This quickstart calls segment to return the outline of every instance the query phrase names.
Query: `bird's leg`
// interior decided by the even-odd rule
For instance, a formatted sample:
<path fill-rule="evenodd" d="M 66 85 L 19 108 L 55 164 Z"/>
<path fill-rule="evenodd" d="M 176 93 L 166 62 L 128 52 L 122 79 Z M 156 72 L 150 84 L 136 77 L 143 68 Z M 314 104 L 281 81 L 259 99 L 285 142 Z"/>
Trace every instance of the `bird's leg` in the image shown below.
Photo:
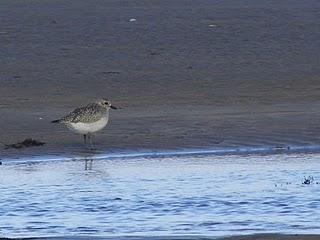
<path fill-rule="evenodd" d="M 92 135 L 90 134 L 88 134 L 89 143 L 90 145 L 90 149 L 93 150 L 95 149 L 93 144 Z"/>
<path fill-rule="evenodd" d="M 84 141 L 85 146 L 87 143 L 87 135 L 85 134 L 83 135 Z"/>
<path fill-rule="evenodd" d="M 91 137 L 89 132 L 87 135 L 87 136 L 90 147 L 91 145 Z M 87 146 L 89 149 L 88 143 Z"/>

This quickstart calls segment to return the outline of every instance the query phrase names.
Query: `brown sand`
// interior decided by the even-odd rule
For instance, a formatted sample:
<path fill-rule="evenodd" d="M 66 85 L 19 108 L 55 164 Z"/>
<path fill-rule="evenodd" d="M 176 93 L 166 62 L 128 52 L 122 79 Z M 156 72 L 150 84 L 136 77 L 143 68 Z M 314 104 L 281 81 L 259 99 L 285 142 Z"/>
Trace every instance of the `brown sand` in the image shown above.
<path fill-rule="evenodd" d="M 0 122 L 1 142 L 8 143 L 18 142 L 31 137 L 46 142 L 46 146 L 21 150 L 0 150 L 1 157 L 29 154 L 63 154 L 77 151 L 83 147 L 81 137 L 69 132 L 66 128 L 50 124 L 50 121 L 81 105 L 85 104 L 98 97 L 107 97 L 124 109 L 112 112 L 111 121 L 107 129 L 96 136 L 98 148 L 106 151 L 144 149 L 218 148 L 245 146 L 305 146 L 318 145 L 320 84 L 319 49 L 320 30 L 318 22 L 319 1 L 269 1 L 155 0 L 124 0 L 62 1 L 44 0 L 39 1 L 1 0 L 0 5 L 0 84 Z"/>

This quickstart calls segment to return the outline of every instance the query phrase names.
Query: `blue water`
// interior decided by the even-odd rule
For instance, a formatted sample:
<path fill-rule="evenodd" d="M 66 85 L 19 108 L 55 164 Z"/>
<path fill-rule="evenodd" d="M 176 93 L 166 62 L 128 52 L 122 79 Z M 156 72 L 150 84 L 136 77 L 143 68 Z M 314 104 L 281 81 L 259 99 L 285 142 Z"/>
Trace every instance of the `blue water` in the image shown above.
<path fill-rule="evenodd" d="M 0 237 L 65 236 L 83 236 L 87 235 L 102 236 L 152 236 L 193 235 L 216 236 L 272 232 L 281 233 L 320 233 L 320 183 L 320 154 L 280 154 L 278 155 L 218 156 L 210 155 L 168 156 L 101 159 L 90 160 L 91 158 L 61 161 L 39 161 L 31 163 L 23 162 L 11 163 L 6 161 L 0 168 Z M 304 177 L 313 176 L 312 184 L 303 184 Z"/>

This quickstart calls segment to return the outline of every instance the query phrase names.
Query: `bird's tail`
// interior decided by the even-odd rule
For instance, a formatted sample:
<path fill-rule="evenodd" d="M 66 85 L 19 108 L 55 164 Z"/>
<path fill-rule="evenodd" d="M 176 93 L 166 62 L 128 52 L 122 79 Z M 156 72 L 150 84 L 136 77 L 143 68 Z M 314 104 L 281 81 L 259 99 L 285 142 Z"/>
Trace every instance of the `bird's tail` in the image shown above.
<path fill-rule="evenodd" d="M 60 123 L 61 121 L 61 119 L 59 119 L 51 121 L 51 123 Z"/>

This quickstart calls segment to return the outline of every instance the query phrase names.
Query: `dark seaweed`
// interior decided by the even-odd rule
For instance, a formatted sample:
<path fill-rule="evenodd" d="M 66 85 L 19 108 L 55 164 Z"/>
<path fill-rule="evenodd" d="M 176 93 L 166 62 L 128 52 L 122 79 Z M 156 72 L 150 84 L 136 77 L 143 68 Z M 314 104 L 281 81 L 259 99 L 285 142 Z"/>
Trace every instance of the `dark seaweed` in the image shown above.
<path fill-rule="evenodd" d="M 37 146 L 41 146 L 45 144 L 45 142 L 43 142 L 30 138 L 25 139 L 24 141 L 12 144 L 3 144 L 5 145 L 5 149 L 9 149 L 11 148 L 18 149 L 32 147 Z"/>

